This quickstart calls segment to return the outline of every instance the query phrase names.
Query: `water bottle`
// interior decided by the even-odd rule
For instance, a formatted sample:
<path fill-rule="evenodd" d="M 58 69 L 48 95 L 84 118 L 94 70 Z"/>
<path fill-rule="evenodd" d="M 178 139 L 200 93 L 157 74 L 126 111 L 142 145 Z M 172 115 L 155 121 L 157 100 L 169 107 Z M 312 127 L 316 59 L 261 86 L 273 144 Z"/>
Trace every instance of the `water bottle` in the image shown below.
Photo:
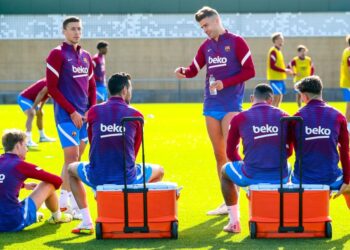
<path fill-rule="evenodd" d="M 210 75 L 209 80 L 209 86 L 212 86 L 215 82 L 216 80 L 214 76 L 212 75 Z M 217 89 L 211 90 L 209 87 L 210 95 L 217 95 Z"/>

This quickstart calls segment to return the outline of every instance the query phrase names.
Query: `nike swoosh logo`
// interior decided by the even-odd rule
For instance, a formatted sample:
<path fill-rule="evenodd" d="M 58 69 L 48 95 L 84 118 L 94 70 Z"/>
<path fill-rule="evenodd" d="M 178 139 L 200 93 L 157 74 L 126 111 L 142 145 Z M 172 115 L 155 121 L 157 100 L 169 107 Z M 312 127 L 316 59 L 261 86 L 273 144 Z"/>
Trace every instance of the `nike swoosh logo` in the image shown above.
<path fill-rule="evenodd" d="M 74 59 L 68 59 L 68 61 L 72 61 Z"/>

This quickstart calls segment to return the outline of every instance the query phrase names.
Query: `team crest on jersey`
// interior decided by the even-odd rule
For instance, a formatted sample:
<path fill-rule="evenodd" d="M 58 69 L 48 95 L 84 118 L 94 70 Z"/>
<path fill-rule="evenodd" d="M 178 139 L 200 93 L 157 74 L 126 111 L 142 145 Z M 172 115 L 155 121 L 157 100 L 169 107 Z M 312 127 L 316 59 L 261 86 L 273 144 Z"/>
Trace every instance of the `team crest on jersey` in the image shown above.
<path fill-rule="evenodd" d="M 88 63 L 88 59 L 85 57 L 84 56 L 83 61 L 86 63 Z"/>
<path fill-rule="evenodd" d="M 230 46 L 225 46 L 225 50 L 226 52 L 230 52 L 231 49 Z"/>
<path fill-rule="evenodd" d="M 73 138 L 74 137 L 78 134 L 74 131 L 72 133 Z"/>

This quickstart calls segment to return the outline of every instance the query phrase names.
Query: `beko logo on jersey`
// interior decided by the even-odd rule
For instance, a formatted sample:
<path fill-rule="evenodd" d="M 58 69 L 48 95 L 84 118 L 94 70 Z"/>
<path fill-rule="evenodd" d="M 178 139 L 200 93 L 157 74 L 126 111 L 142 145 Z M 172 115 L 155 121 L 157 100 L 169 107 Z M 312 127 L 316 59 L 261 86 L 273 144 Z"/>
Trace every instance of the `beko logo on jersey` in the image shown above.
<path fill-rule="evenodd" d="M 328 128 L 323 128 L 320 126 L 313 128 L 307 127 L 306 125 L 305 130 L 305 132 L 308 137 L 305 138 L 305 140 L 325 139 L 329 138 L 331 134 L 331 130 Z"/>
<path fill-rule="evenodd" d="M 72 64 L 72 69 L 73 73 L 82 73 L 87 74 L 88 72 L 88 68 L 86 67 L 81 67 L 83 66 L 76 67 L 73 65 Z"/>
<path fill-rule="evenodd" d="M 265 137 L 277 136 L 279 130 L 277 126 L 272 126 L 267 124 L 263 126 L 252 126 L 253 132 L 255 134 L 261 134 L 263 135 L 255 136 L 254 139 L 266 138 Z"/>
<path fill-rule="evenodd" d="M 112 125 L 106 125 L 102 123 L 100 125 L 100 131 L 103 132 L 108 132 L 113 133 L 111 132 L 122 133 L 124 129 L 124 133 L 125 131 L 125 127 L 123 128 L 122 126 L 114 124 Z"/>
<path fill-rule="evenodd" d="M 0 183 L 3 183 L 4 179 L 5 181 L 6 176 L 4 174 L 0 174 Z"/>
<path fill-rule="evenodd" d="M 306 126 L 305 129 L 305 133 L 308 135 L 328 135 L 328 137 L 331 133 L 331 130 L 327 128 L 323 128 L 320 126 L 319 126 L 315 128 L 310 128 Z"/>
<path fill-rule="evenodd" d="M 222 57 L 218 56 L 213 58 L 209 56 L 208 60 L 209 62 L 209 64 L 225 64 L 227 63 L 227 59 L 226 57 Z"/>

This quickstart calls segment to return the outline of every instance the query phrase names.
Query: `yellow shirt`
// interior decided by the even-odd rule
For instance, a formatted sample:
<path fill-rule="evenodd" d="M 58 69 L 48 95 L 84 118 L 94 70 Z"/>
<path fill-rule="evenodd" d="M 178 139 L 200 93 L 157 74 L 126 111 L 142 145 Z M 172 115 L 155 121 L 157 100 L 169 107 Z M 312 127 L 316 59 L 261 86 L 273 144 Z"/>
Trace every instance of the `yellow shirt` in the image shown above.
<path fill-rule="evenodd" d="M 285 72 L 280 72 L 272 69 L 271 66 L 271 58 L 274 62 L 275 60 L 275 65 L 279 68 L 283 69 L 284 71 L 285 67 L 286 69 L 282 52 L 275 47 L 271 47 L 268 53 L 267 60 L 267 80 L 284 80 L 288 77 L 287 76 Z M 276 56 L 275 58 L 272 54 L 273 51 Z"/>
<path fill-rule="evenodd" d="M 296 75 L 293 80 L 294 82 L 295 83 L 301 80 L 306 77 L 311 75 L 312 71 L 312 61 L 310 57 L 306 56 L 305 57 L 304 59 L 300 59 L 297 55 L 296 57 L 294 57 L 291 63 L 291 66 L 294 73 L 296 73 Z"/>
<path fill-rule="evenodd" d="M 348 62 L 350 61 L 349 56 L 350 58 L 350 48 L 346 48 L 343 52 L 341 64 L 340 73 L 340 87 L 346 88 L 350 88 L 350 77 L 349 66 Z"/>

